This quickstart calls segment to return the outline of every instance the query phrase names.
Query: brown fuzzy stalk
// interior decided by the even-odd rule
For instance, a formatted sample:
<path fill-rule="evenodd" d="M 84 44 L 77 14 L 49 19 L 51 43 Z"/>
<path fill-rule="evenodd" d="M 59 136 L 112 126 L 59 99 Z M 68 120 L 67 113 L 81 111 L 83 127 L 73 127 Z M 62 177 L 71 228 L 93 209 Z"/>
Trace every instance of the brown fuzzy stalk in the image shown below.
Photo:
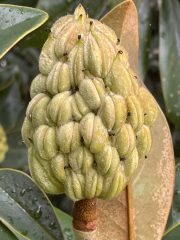
<path fill-rule="evenodd" d="M 93 199 L 86 199 L 75 202 L 74 208 L 73 211 L 73 225 L 74 229 L 84 232 L 89 232 L 94 231 L 97 227 L 97 217 L 96 204 L 96 200 L 95 198 Z"/>

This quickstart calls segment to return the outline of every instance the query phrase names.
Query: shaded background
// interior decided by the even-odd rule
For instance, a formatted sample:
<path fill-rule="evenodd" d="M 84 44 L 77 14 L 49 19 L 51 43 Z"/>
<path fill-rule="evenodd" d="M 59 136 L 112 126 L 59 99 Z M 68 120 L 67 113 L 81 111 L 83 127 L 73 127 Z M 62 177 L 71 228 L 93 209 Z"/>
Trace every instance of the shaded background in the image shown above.
<path fill-rule="evenodd" d="M 8 138 L 9 150 L 4 161 L 0 166 L 14 168 L 22 170 L 28 173 L 26 146 L 22 143 L 21 132 L 22 122 L 24 118 L 27 105 L 30 99 L 29 92 L 29 87 L 32 80 L 38 73 L 38 59 L 40 50 L 48 35 L 49 30 L 53 22 L 61 16 L 68 13 L 72 13 L 78 3 L 81 3 L 91 17 L 99 19 L 114 6 L 122 1 L 120 0 L 84 0 L 80 1 L 76 0 L 31 0 L 1 1 L 0 3 L 4 3 L 36 7 L 44 10 L 49 13 L 50 17 L 47 23 L 40 28 L 29 35 L 25 38 L 0 60 L 0 122 L 3 126 L 6 132 Z M 138 11 L 139 18 L 140 49 L 139 50 L 139 65 L 141 78 L 152 93 L 165 113 L 171 130 L 174 147 L 176 163 L 180 162 L 180 0 L 135 0 Z M 169 218 L 168 225 L 175 223 L 180 223 L 180 182 L 176 181 L 176 186 L 173 205 Z M 52 196 L 50 197 L 52 202 L 71 214 L 72 202 L 62 195 L 60 200 Z M 177 240 L 174 238 L 163 238 L 168 239 Z"/>

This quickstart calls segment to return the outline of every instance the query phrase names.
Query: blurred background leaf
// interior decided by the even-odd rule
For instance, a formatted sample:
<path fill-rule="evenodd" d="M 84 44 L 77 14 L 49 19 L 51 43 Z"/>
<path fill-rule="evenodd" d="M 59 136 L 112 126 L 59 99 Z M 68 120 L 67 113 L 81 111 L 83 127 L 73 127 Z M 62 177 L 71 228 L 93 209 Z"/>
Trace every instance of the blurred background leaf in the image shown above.
<path fill-rule="evenodd" d="M 176 173 L 175 190 L 174 197 L 171 210 L 169 216 L 168 222 L 166 228 L 166 230 L 164 234 L 163 240 L 179 240 L 180 234 L 180 162 L 176 167 Z"/>
<path fill-rule="evenodd" d="M 179 66 L 180 60 L 180 24 L 179 26 L 180 20 L 180 2 L 177 0 L 165 1 L 167 0 L 162 0 L 160 6 L 160 16 L 159 39 L 159 51 L 160 68 L 162 89 L 167 111 L 170 118 L 176 125 L 180 126 L 180 64 Z"/>
<path fill-rule="evenodd" d="M 140 73 L 143 81 L 146 75 L 149 61 L 149 53 L 152 34 L 152 18 L 153 16 L 152 11 L 154 4 L 155 1 L 143 0 L 139 10 L 139 34 L 140 32 L 139 39 L 139 43 L 141 47 L 140 46 L 139 53 L 139 61 Z"/>

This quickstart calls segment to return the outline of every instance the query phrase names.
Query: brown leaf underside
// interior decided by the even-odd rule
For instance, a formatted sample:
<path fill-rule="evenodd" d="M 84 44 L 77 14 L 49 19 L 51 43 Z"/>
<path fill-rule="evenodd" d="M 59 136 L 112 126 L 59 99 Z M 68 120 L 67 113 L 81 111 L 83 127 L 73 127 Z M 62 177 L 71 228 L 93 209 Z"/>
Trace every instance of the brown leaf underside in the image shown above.
<path fill-rule="evenodd" d="M 175 168 L 173 150 L 170 131 L 165 118 L 161 110 L 159 108 L 159 113 L 154 128 L 152 129 L 153 141 L 152 147 L 147 159 L 146 158 L 142 168 L 140 165 L 139 173 L 117 199 L 109 201 L 98 200 L 97 204 L 97 208 L 99 220 L 98 229 L 98 240 L 107 240 L 111 239 L 116 240 L 160 240 L 162 237 L 168 216 L 173 194 Z M 138 51 L 138 23 L 137 12 L 133 1 L 128 0 L 117 6 L 100 20 L 112 28 L 121 39 L 121 43 L 129 53 L 130 63 L 134 71 L 138 71 L 137 67 Z"/>

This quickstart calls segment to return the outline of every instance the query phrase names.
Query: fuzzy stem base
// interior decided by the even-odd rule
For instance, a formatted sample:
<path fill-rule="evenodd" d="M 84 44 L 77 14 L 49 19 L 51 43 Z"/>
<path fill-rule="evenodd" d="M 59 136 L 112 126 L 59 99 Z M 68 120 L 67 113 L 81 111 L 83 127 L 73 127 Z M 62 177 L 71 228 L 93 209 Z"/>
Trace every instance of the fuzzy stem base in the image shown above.
<path fill-rule="evenodd" d="M 96 238 L 97 218 L 96 203 L 96 199 L 86 199 L 75 202 L 75 203 L 73 211 L 73 221 L 74 233 L 77 240 L 85 240 L 83 239 L 90 240 L 95 240 Z"/>

